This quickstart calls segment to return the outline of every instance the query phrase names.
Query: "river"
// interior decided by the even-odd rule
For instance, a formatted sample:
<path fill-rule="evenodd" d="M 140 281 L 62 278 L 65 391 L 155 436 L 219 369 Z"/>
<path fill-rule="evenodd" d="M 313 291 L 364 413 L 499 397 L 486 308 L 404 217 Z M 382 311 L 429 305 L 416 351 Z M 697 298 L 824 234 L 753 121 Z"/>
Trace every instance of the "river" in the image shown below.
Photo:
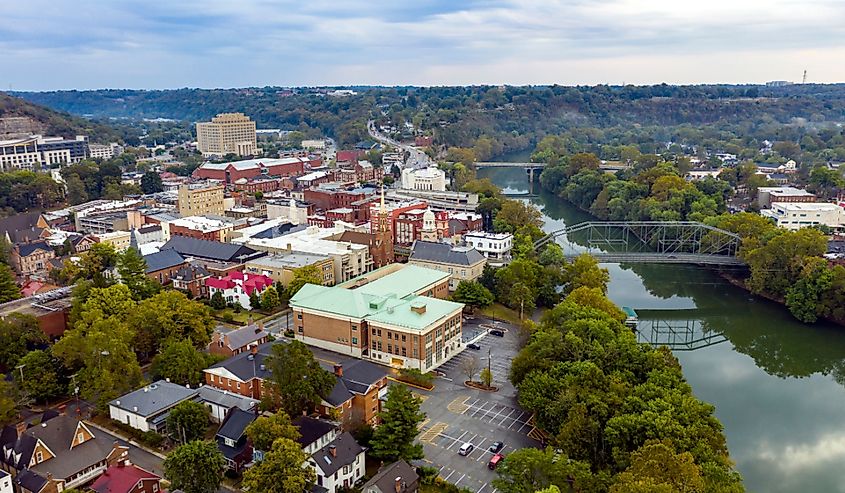
<path fill-rule="evenodd" d="M 795 321 L 783 306 L 751 295 L 725 281 L 712 270 L 695 266 L 604 264 L 610 271 L 609 297 L 618 305 L 633 307 L 640 315 L 640 330 L 649 338 L 650 328 L 672 329 L 679 338 L 690 334 L 700 341 L 698 349 L 674 351 L 696 396 L 714 405 L 716 414 L 723 424 L 731 455 L 744 479 L 746 489 L 751 492 L 845 493 L 845 368 L 845 328 L 825 324 L 805 325 Z M 543 212 L 544 230 L 548 231 L 594 218 L 550 194 L 542 192 L 529 200 Z M 487 177 L 510 193 L 528 192 L 527 175 L 522 169 L 480 169 L 479 177 Z M 560 241 L 566 250 L 584 250 L 584 246 Z"/>

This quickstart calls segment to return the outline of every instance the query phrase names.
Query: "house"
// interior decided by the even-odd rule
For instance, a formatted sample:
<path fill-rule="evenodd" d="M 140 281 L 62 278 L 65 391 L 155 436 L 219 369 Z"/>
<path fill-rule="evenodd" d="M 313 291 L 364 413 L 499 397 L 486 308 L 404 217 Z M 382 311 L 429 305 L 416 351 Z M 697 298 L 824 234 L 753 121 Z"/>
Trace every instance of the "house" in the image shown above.
<path fill-rule="evenodd" d="M 336 493 L 341 490 L 352 488 L 356 482 L 365 475 L 365 448 L 359 445 L 349 432 L 343 432 L 336 438 L 312 454 L 306 462 L 310 466 L 316 470 L 316 485 L 325 489 L 330 493 Z"/>
<path fill-rule="evenodd" d="M 161 485 L 161 477 L 136 465 L 132 464 L 129 460 L 125 460 L 109 467 L 89 488 L 93 493 L 157 493 L 162 490 Z"/>
<path fill-rule="evenodd" d="M 36 228 L 47 228 L 50 226 L 40 212 L 34 211 L 21 213 L 6 217 L 0 219 L 0 234 L 9 244 L 15 244 L 15 235 L 17 231 L 30 230 Z"/>
<path fill-rule="evenodd" d="M 245 432 L 247 427 L 257 418 L 256 413 L 242 410 L 235 406 L 227 414 L 215 436 L 216 444 L 226 461 L 226 468 L 239 473 L 247 463 L 251 462 L 253 454 L 251 445 L 248 440 Z"/>
<path fill-rule="evenodd" d="M 402 459 L 382 467 L 379 470 L 371 479 L 362 486 L 362 493 L 417 493 L 419 489 L 419 477 L 414 468 Z"/>
<path fill-rule="evenodd" d="M 251 346 L 265 344 L 269 339 L 269 335 L 264 329 L 262 323 L 252 324 L 228 332 L 222 331 L 218 328 L 212 335 L 211 341 L 208 346 L 209 353 L 230 357 L 249 350 Z"/>
<path fill-rule="evenodd" d="M 89 250 L 97 241 L 95 237 L 91 235 L 75 235 L 70 238 L 72 252 L 77 254 L 82 253 Z"/>
<path fill-rule="evenodd" d="M 318 410 L 321 414 L 339 422 L 344 429 L 353 429 L 363 424 L 377 424 L 381 403 L 380 399 L 386 395 L 387 387 L 387 372 L 385 368 L 366 361 L 349 358 L 342 355 L 323 351 L 318 348 L 309 347 L 326 370 L 334 371 L 337 381 L 330 394 L 324 398 Z M 284 342 L 271 342 L 253 348 L 248 352 L 237 354 L 204 370 L 206 385 L 223 391 L 248 397 L 255 400 L 261 400 L 262 394 L 268 390 L 263 383 L 271 378 L 271 373 L 265 364 L 265 360 L 272 352 L 272 346 Z M 327 365 L 326 360 L 337 361 L 337 365 Z"/>
<path fill-rule="evenodd" d="M 408 263 L 410 264 L 450 273 L 449 290 L 454 291 L 461 280 L 471 281 L 480 277 L 487 259 L 473 247 L 457 247 L 442 243 L 418 240 L 413 243 Z"/>
<path fill-rule="evenodd" d="M 167 417 L 171 409 L 182 402 L 196 398 L 199 390 L 189 388 L 166 381 L 160 380 L 124 395 L 114 400 L 109 403 L 109 418 L 144 432 L 151 431 L 161 433 L 165 430 Z"/>
<path fill-rule="evenodd" d="M 212 276 L 208 269 L 196 262 L 191 262 L 181 266 L 171 277 L 172 286 L 173 288 L 188 292 L 194 297 L 199 297 L 204 298 L 209 294 L 205 282 Z"/>
<path fill-rule="evenodd" d="M 40 424 L 25 428 L 25 424 L 17 427 L 7 426 L 0 433 L 0 463 L 4 471 L 11 473 L 15 490 L 22 493 L 43 493 L 61 491 L 82 485 L 96 478 L 109 467 L 128 457 L 128 448 L 120 445 L 110 436 L 91 428 L 82 421 L 53 411 L 47 411 L 42 417 Z"/>
<path fill-rule="evenodd" d="M 473 248 L 483 255 L 491 264 L 501 265 L 510 261 L 513 244 L 513 235 L 510 233 L 492 233 L 481 231 L 472 231 L 464 234 L 463 238 L 467 245 Z"/>
<path fill-rule="evenodd" d="M 300 436 L 297 440 L 305 453 L 310 456 L 337 438 L 340 433 L 339 427 L 337 423 L 308 416 L 299 416 L 292 420 L 292 424 L 296 427 L 299 432 Z"/>
<path fill-rule="evenodd" d="M 0 469 L 0 493 L 14 493 L 12 482 L 12 477 L 10 473 Z"/>
<path fill-rule="evenodd" d="M 146 275 L 163 285 L 170 283 L 173 276 L 183 267 L 187 265 L 187 260 L 179 253 L 176 250 L 168 249 L 142 256 L 146 263 Z"/>
<path fill-rule="evenodd" d="M 251 309 L 250 296 L 254 293 L 260 296 L 264 292 L 266 288 L 273 285 L 273 279 L 260 274 L 251 274 L 240 272 L 231 272 L 224 277 L 210 278 L 206 280 L 206 285 L 209 298 L 213 297 L 217 292 L 221 293 L 226 303 L 237 303 L 245 309 Z"/>
<path fill-rule="evenodd" d="M 48 262 L 55 257 L 55 252 L 45 241 L 38 241 L 33 243 L 17 244 L 12 248 L 10 255 L 10 261 L 11 265 L 16 272 L 23 276 L 31 275 L 46 270 Z"/>
<path fill-rule="evenodd" d="M 210 418 L 213 422 L 219 423 L 223 421 L 230 410 L 234 408 L 238 408 L 244 411 L 255 412 L 260 401 L 238 394 L 223 390 L 207 385 L 203 385 L 198 388 L 199 401 L 209 408 Z"/>

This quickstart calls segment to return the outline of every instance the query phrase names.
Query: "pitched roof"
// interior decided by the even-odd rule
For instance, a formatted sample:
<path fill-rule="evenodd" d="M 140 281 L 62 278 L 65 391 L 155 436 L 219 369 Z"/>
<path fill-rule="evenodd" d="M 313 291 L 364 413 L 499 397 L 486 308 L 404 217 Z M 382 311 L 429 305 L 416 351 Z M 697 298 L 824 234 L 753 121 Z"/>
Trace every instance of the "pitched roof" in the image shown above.
<path fill-rule="evenodd" d="M 14 479 L 14 483 L 21 486 L 29 491 L 36 492 L 40 491 L 47 483 L 47 479 L 30 470 L 26 469 L 17 474 Z"/>
<path fill-rule="evenodd" d="M 185 256 L 197 257 L 214 260 L 229 262 L 236 261 L 241 262 L 256 257 L 265 255 L 265 252 L 258 252 L 251 248 L 245 246 L 213 241 L 197 239 L 183 236 L 174 236 L 162 246 L 161 250 L 173 249 Z"/>
<path fill-rule="evenodd" d="M 146 271 L 147 274 L 179 265 L 183 264 L 187 261 L 180 253 L 173 249 L 169 249 L 142 256 L 147 264 Z"/>
<path fill-rule="evenodd" d="M 324 476 L 331 476 L 344 466 L 352 464 L 355 460 L 357 456 L 366 450 L 358 444 L 349 432 L 343 432 L 334 440 L 313 454 L 311 458 L 314 462 L 321 470 Z M 334 446 L 335 454 L 334 457 L 330 451 Z"/>
<path fill-rule="evenodd" d="M 9 232 L 10 237 L 13 244 L 24 243 L 35 241 L 41 238 L 41 236 L 45 230 L 42 228 L 37 227 L 33 227 Z"/>
<path fill-rule="evenodd" d="M 355 396 L 350 391 L 343 380 L 339 378 L 337 378 L 334 386 L 329 394 L 323 400 L 334 407 L 337 407 L 353 398 Z"/>
<path fill-rule="evenodd" d="M 37 242 L 18 245 L 18 253 L 21 257 L 25 257 L 31 255 L 39 250 L 47 251 L 49 252 L 54 251 L 43 241 L 39 241 Z"/>
<path fill-rule="evenodd" d="M 211 274 L 204 266 L 191 263 L 184 266 L 178 269 L 172 278 L 187 282 L 190 282 L 199 279 L 210 277 Z"/>
<path fill-rule="evenodd" d="M 300 416 L 292 421 L 292 424 L 297 427 L 301 437 L 296 441 L 304 448 L 311 444 L 332 431 L 337 428 L 337 424 L 328 421 L 306 416 Z"/>
<path fill-rule="evenodd" d="M 43 476 L 49 473 L 59 479 L 65 479 L 102 461 L 115 449 L 113 439 L 107 435 L 88 428 L 94 438 L 75 446 L 71 449 L 70 447 L 80 421 L 69 416 L 62 415 L 43 420 L 41 424 L 27 430 L 26 434 L 43 442 L 56 456 L 31 468 L 35 472 Z"/>
<path fill-rule="evenodd" d="M 97 493 L 129 493 L 133 491 L 136 484 L 142 480 L 161 480 L 160 476 L 139 467 L 133 464 L 126 465 L 119 463 L 108 468 L 89 488 Z"/>
<path fill-rule="evenodd" d="M 388 375 L 388 373 L 385 367 L 363 360 L 354 359 L 343 363 L 341 366 L 342 370 L 342 379 L 351 391 L 359 393 L 365 393 L 369 387 L 377 383 Z"/>
<path fill-rule="evenodd" d="M 213 386 L 203 385 L 198 388 L 198 397 L 203 402 L 213 404 L 230 409 L 236 407 L 246 411 L 254 410 L 259 403 L 258 400 L 212 387 Z"/>
<path fill-rule="evenodd" d="M 250 352 L 243 352 L 233 356 L 228 359 L 212 365 L 208 370 L 219 369 L 223 369 L 230 373 L 235 377 L 243 382 L 247 382 L 254 378 L 267 379 L 271 374 L 264 364 L 264 360 L 270 355 L 273 342 L 269 342 L 257 347 L 255 356 Z"/>
<path fill-rule="evenodd" d="M 3 218 L 0 218 L 0 236 L 4 236 L 8 233 L 11 238 L 15 231 L 30 229 L 36 226 L 41 213 L 36 211 L 30 211 Z"/>
<path fill-rule="evenodd" d="M 217 432 L 216 436 L 226 438 L 237 441 L 244 435 L 246 427 L 254 421 L 257 417 L 255 413 L 242 410 L 236 406 L 228 412 L 220 427 Z"/>
<path fill-rule="evenodd" d="M 469 266 L 485 260 L 485 257 L 472 247 L 453 247 L 447 244 L 434 242 L 422 241 L 416 240 L 412 246 L 411 253 L 409 261 L 418 260 L 445 264 Z"/>
<path fill-rule="evenodd" d="M 229 332 L 221 332 L 221 336 L 225 336 L 228 337 L 228 347 L 231 349 L 237 349 L 260 340 L 268 336 L 268 333 L 256 324 L 251 324 Z"/>
<path fill-rule="evenodd" d="M 255 291 L 261 293 L 266 288 L 275 282 L 270 277 L 258 274 L 244 274 L 240 272 L 230 272 L 226 277 L 210 278 L 206 281 L 206 286 L 224 290 L 233 288 L 237 285 L 241 285 L 246 294 L 250 295 Z"/>
<path fill-rule="evenodd" d="M 361 490 L 366 493 L 372 492 L 387 493 L 396 493 L 396 481 L 399 479 L 407 486 L 419 480 L 419 477 L 414 468 L 402 459 L 380 468 L 376 475 L 363 485 Z"/>
<path fill-rule="evenodd" d="M 144 417 L 151 417 L 183 401 L 193 398 L 198 394 L 198 390 L 189 388 L 162 380 L 160 380 L 149 385 L 124 395 L 110 402 L 109 405 L 135 414 Z"/>

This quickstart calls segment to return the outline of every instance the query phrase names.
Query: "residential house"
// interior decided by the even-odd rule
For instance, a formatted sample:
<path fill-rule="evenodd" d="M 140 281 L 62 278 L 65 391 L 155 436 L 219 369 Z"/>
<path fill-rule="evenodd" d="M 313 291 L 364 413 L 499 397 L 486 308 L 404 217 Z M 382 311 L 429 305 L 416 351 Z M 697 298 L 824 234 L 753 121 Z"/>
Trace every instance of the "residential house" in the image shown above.
<path fill-rule="evenodd" d="M 264 275 L 246 274 L 242 272 L 231 272 L 224 277 L 210 278 L 206 280 L 206 284 L 209 298 L 213 297 L 219 291 L 227 303 L 237 303 L 246 310 L 251 309 L 250 296 L 254 293 L 260 296 L 268 287 L 273 285 L 274 280 Z"/>
<path fill-rule="evenodd" d="M 312 454 L 306 462 L 310 466 L 316 470 L 316 485 L 325 489 L 330 493 L 334 493 L 352 488 L 358 480 L 364 477 L 365 471 L 365 448 L 358 444 L 349 432 L 343 432 L 339 436 L 323 447 Z"/>
<path fill-rule="evenodd" d="M 163 379 L 119 397 L 109 403 L 109 418 L 144 432 L 149 431 L 163 433 L 166 427 L 166 419 L 171 409 L 182 402 L 194 399 L 198 396 L 198 390 L 168 382 Z"/>
<path fill-rule="evenodd" d="M 187 265 L 187 260 L 179 253 L 176 250 L 168 249 L 142 256 L 146 263 L 146 275 L 163 285 L 170 283 L 173 276 L 183 267 Z"/>
<path fill-rule="evenodd" d="M 132 463 L 127 459 L 109 467 L 89 488 L 93 493 L 157 493 L 162 491 L 161 482 L 161 477 Z"/>
<path fill-rule="evenodd" d="M 16 214 L 11 216 L 0 218 L 0 237 L 3 237 L 8 243 L 13 244 L 15 235 L 17 231 L 29 230 L 35 228 L 48 228 L 50 226 L 40 212 L 34 211 Z"/>
<path fill-rule="evenodd" d="M 205 298 L 209 295 L 206 285 L 206 281 L 211 277 L 211 273 L 202 265 L 194 261 L 181 266 L 171 277 L 172 286 L 173 288 L 188 292 L 195 298 Z"/>
<path fill-rule="evenodd" d="M 415 265 L 450 273 L 449 287 L 450 291 L 454 291 L 461 280 L 471 281 L 480 277 L 487 259 L 473 247 L 457 247 L 442 243 L 418 240 L 413 243 L 408 264 Z"/>
<path fill-rule="evenodd" d="M 419 476 L 414 468 L 402 459 L 384 466 L 368 481 L 361 487 L 362 493 L 417 493 L 419 490 Z"/>
<path fill-rule="evenodd" d="M 340 433 L 340 429 L 337 423 L 308 416 L 299 416 L 292 420 L 292 422 L 299 432 L 300 436 L 297 440 L 305 453 L 310 456 L 337 438 Z"/>
<path fill-rule="evenodd" d="M 203 385 L 198 388 L 199 400 L 209 409 L 210 415 L 210 419 L 214 422 L 219 423 L 223 421 L 230 410 L 236 408 L 254 413 L 258 406 L 259 401 L 242 395 L 223 390 L 207 385 Z"/>
<path fill-rule="evenodd" d="M 242 410 L 235 406 L 227 414 L 215 436 L 216 444 L 226 461 L 226 467 L 235 472 L 240 472 L 247 463 L 251 462 L 253 454 L 251 445 L 244 430 L 258 417 L 256 413 Z"/>
<path fill-rule="evenodd" d="M 110 436 L 91 428 L 82 421 L 53 411 L 48 411 L 43 415 L 39 424 L 26 428 L 24 424 L 18 427 L 6 426 L 0 433 L 0 467 L 12 475 L 15 490 L 20 493 L 42 493 L 61 491 L 88 483 L 100 475 L 110 466 L 128 457 L 128 448 L 120 445 Z"/>
<path fill-rule="evenodd" d="M 262 323 L 252 324 L 231 331 L 223 331 L 218 328 L 212 335 L 211 340 L 208 346 L 208 351 L 213 354 L 220 355 L 228 357 L 248 351 L 251 346 L 257 346 L 268 342 L 269 338 L 269 334 L 265 331 Z"/>
<path fill-rule="evenodd" d="M 16 272 L 22 276 L 26 276 L 45 271 L 49 261 L 55 257 L 55 251 L 43 241 L 39 241 L 31 243 L 19 244 L 14 245 L 10 253 L 10 261 L 11 265 Z"/>
<path fill-rule="evenodd" d="M 97 241 L 95 237 L 91 235 L 75 235 L 70 238 L 72 252 L 78 254 L 83 253 L 89 250 Z"/>

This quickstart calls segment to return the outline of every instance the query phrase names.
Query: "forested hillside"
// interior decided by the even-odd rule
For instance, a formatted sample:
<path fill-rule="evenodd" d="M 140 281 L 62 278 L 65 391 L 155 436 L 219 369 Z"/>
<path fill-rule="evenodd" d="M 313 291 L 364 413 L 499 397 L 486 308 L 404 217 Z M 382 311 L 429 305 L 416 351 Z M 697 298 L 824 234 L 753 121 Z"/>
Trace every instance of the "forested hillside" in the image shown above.
<path fill-rule="evenodd" d="M 106 125 L 56 111 L 10 95 L 0 92 L 0 118 L 7 117 L 29 117 L 33 122 L 35 129 L 45 135 L 72 138 L 77 135 L 88 135 L 93 142 L 110 142 L 122 140 L 122 134 L 116 129 Z"/>

